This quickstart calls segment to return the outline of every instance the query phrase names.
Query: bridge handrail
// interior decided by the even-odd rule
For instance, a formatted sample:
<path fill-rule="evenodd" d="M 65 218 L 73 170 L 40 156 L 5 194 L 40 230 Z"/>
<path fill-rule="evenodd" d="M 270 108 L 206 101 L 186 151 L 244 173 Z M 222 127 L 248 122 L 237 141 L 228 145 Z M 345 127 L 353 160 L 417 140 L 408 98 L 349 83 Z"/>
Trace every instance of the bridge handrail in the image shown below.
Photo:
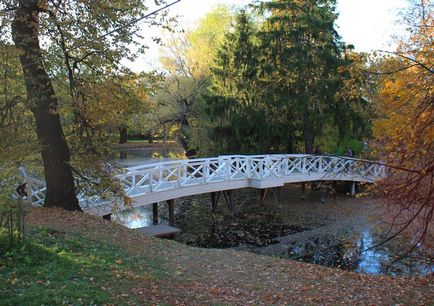
<path fill-rule="evenodd" d="M 270 154 L 266 155 L 227 155 L 210 158 L 190 159 L 161 162 L 126 168 L 124 172 L 116 175 L 123 185 L 127 195 L 133 197 L 180 188 L 228 181 L 251 180 L 261 181 L 271 179 L 280 179 L 294 175 L 324 174 L 324 178 L 333 179 L 333 175 L 349 180 L 355 179 L 365 181 L 373 181 L 385 177 L 385 166 L 380 163 L 361 159 L 323 155 L 293 154 Z M 28 191 L 34 204 L 43 204 L 46 188 L 43 180 L 27 177 Z M 96 196 L 87 199 L 84 193 L 78 195 L 80 202 L 84 205 L 96 205 L 100 199 Z"/>

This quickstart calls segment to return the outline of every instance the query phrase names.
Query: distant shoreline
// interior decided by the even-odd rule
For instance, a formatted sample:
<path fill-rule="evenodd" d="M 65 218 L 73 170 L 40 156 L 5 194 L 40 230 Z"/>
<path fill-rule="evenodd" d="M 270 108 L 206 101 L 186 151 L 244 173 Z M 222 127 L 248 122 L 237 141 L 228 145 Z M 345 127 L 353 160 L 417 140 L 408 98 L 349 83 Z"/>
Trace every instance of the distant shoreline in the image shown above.
<path fill-rule="evenodd" d="M 147 142 L 149 141 L 143 140 L 145 141 L 134 141 L 128 142 L 124 144 L 113 144 L 112 147 L 114 149 L 122 149 L 143 148 L 153 148 L 172 147 L 180 147 L 179 143 L 175 141 L 168 141 L 164 142 L 160 141 L 155 141 L 151 143 Z"/>

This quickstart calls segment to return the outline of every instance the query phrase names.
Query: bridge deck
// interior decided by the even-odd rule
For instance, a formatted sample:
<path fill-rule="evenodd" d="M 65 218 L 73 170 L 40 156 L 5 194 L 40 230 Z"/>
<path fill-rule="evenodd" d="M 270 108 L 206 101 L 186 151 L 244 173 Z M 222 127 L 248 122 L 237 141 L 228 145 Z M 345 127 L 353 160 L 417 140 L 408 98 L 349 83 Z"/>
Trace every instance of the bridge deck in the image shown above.
<path fill-rule="evenodd" d="M 257 188 L 261 189 L 282 186 L 288 183 L 330 180 L 365 182 L 373 182 L 385 176 L 385 167 L 371 161 L 340 157 L 305 155 L 273 155 L 251 156 L 237 155 L 235 156 L 222 156 L 217 158 L 182 160 L 151 164 L 125 169 L 124 173 L 117 177 L 124 186 L 125 192 L 132 200 L 132 206 L 137 207 L 181 197 L 218 191 L 245 188 Z M 79 198 L 83 210 L 93 215 L 105 215 L 111 213 L 114 207 L 119 211 L 127 208 L 115 198 L 111 201 L 103 201 L 97 197 L 87 197 L 80 193 Z M 42 204 L 45 196 L 45 182 L 28 178 L 28 191 L 34 204 Z"/>

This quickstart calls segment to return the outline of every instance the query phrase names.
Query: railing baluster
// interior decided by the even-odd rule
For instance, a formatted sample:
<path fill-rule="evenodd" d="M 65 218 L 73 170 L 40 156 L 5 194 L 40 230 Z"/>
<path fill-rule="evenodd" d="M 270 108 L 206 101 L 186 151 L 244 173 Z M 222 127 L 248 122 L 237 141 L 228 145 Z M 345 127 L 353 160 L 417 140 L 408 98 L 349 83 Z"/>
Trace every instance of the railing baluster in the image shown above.
<path fill-rule="evenodd" d="M 203 178 L 203 183 L 206 184 L 209 176 L 208 170 L 209 172 L 209 162 L 207 159 L 203 164 L 202 172 Z"/>
<path fill-rule="evenodd" d="M 252 162 L 250 157 L 247 157 L 246 164 L 246 172 L 247 172 L 246 174 L 247 178 L 252 178 L 252 164 L 251 164 Z"/>
<path fill-rule="evenodd" d="M 231 171 L 230 166 L 229 160 L 227 158 L 225 161 L 226 173 L 226 175 L 225 180 L 229 180 L 230 178 Z"/>
<path fill-rule="evenodd" d="M 181 177 L 182 173 L 181 175 L 181 166 L 183 165 L 178 165 L 177 168 L 177 187 L 181 187 L 181 179 L 182 181 Z"/>

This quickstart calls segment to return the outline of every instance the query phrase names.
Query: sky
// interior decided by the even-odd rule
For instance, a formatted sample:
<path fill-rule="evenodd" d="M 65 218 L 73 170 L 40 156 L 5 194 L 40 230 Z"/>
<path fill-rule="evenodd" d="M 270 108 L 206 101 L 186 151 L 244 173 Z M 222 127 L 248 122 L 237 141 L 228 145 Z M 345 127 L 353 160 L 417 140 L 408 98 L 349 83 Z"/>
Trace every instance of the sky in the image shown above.
<path fill-rule="evenodd" d="M 375 50 L 393 50 L 395 45 L 393 37 L 404 31 L 404 27 L 397 22 L 399 10 L 406 7 L 406 0 L 337 0 L 337 11 L 339 16 L 336 22 L 337 30 L 345 43 L 354 45 L 356 51 L 362 51 L 369 52 Z M 181 0 L 180 2 L 171 7 L 169 12 L 171 16 L 177 15 L 179 26 L 185 29 L 192 29 L 199 19 L 203 17 L 218 4 L 224 4 L 237 7 L 241 7 L 247 4 L 254 2 L 254 0 Z M 158 68 L 159 53 L 161 48 L 155 44 L 148 42 L 150 48 L 145 56 L 142 55 L 133 65 L 133 70 L 146 70 L 150 68 Z M 159 36 L 155 30 L 151 32 L 153 36 Z M 150 36 L 149 28 L 146 35 Z"/>

